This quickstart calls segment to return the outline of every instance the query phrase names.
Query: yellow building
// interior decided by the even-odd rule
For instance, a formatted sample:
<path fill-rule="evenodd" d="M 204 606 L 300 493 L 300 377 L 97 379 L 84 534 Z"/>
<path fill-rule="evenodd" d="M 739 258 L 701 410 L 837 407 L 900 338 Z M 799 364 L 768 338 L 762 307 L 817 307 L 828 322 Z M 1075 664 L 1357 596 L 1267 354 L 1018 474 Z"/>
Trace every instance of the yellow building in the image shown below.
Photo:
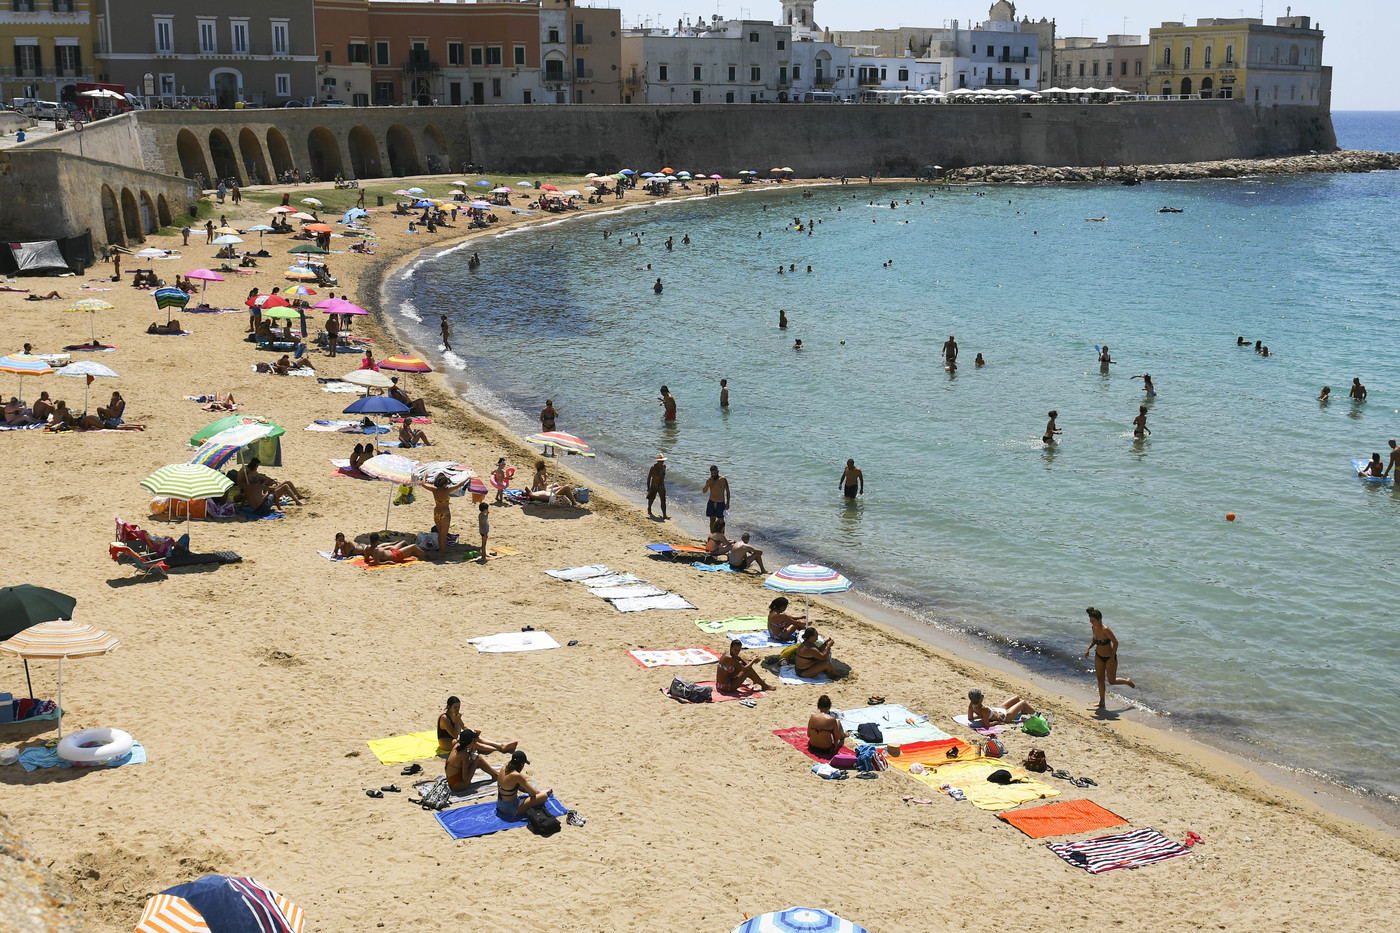
<path fill-rule="evenodd" d="M 11 0 L 0 8 L 0 94 L 7 104 L 15 98 L 35 98 L 48 101 L 76 102 L 77 84 L 97 81 L 95 0 Z"/>
<path fill-rule="evenodd" d="M 1321 64 L 1323 31 L 1312 28 L 1309 16 L 1280 17 L 1272 27 L 1257 19 L 1199 19 L 1194 27 L 1170 21 L 1150 31 L 1150 74 L 1147 91 L 1152 96 L 1185 98 L 1234 98 L 1260 104 L 1317 105 L 1326 99 L 1329 81 Z"/>

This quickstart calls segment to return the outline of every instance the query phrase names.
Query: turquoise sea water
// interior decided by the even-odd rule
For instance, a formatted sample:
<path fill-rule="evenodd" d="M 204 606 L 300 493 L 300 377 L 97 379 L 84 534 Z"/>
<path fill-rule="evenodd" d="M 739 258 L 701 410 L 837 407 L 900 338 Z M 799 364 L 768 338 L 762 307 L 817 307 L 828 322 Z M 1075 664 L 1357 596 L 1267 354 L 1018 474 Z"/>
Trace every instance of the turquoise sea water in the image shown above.
<path fill-rule="evenodd" d="M 718 463 L 735 490 L 729 533 L 752 530 L 761 546 L 812 556 L 847 572 L 860 589 L 927 620 L 989 638 L 1013 658 L 1088 684 L 1086 605 L 1098 606 L 1121 640 L 1121 670 L 1140 686 L 1122 695 L 1258 756 L 1388 796 L 1400 795 L 1400 573 L 1400 491 L 1358 480 L 1348 465 L 1400 434 L 1400 246 L 1395 242 L 1400 173 L 1121 185 L 960 189 L 847 187 L 673 203 L 471 244 L 484 262 L 473 274 L 462 250 L 428 258 L 390 285 L 409 339 L 435 348 L 436 311 L 451 318 L 463 391 L 527 430 L 546 396 L 561 410 L 559 428 L 587 438 L 604 454 L 601 470 L 638 490 L 656 452 L 668 454 L 673 502 L 696 504 L 709 463 Z M 1338 138 L 1345 147 L 1400 149 L 1400 114 L 1337 114 Z M 836 482 L 847 456 L 864 468 L 868 493 L 854 506 L 843 501 Z M 679 423 L 665 427 L 655 397 L 664 382 L 679 400 Z M 962 347 L 957 375 L 945 373 L 939 348 L 951 333 Z M 1065 433 L 1052 450 L 1039 441 L 1050 408 Z M 1152 437 L 1135 443 L 1129 425 L 1145 401 Z M 1235 347 L 1236 335 L 1264 341 L 1273 357 Z M 1346 400 L 1353 376 L 1371 390 L 1364 406 Z M 1093 347 L 1107 342 L 1118 363 L 1101 372 Z M 730 379 L 731 411 L 718 408 L 719 378 Z M 1151 373 L 1159 395 L 1148 401 L 1135 374 Z M 812 236 L 787 229 L 794 217 L 817 220 Z M 1315 401 L 1322 384 L 1334 389 L 1330 405 Z"/>

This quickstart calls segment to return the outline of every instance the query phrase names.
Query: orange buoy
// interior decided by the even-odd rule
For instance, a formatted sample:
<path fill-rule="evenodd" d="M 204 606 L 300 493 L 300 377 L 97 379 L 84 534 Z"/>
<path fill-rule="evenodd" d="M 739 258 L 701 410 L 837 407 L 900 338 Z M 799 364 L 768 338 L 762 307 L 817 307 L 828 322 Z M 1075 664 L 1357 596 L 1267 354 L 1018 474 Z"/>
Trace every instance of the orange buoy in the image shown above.
<path fill-rule="evenodd" d="M 1231 512 L 1226 512 L 1226 520 L 1230 522 L 1234 522 L 1236 518 L 1235 513 Z"/>

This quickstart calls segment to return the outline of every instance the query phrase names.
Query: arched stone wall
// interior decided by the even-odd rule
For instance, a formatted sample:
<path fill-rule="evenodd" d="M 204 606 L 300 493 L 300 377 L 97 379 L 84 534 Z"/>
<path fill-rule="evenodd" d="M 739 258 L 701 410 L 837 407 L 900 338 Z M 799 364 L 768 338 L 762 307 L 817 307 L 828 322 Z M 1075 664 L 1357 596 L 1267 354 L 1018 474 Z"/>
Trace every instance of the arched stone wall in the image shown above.
<path fill-rule="evenodd" d="M 143 235 L 153 234 L 157 232 L 158 228 L 156 208 L 150 194 L 143 190 L 140 194 L 140 219 Z"/>
<path fill-rule="evenodd" d="M 452 172 L 451 161 L 445 136 L 436 124 L 428 123 L 423 130 L 423 150 L 425 165 L 423 170 L 429 173 Z M 459 162 L 471 162 L 470 148 L 460 155 Z"/>
<path fill-rule="evenodd" d="M 142 242 L 144 238 L 141 227 L 140 211 L 135 196 L 129 188 L 122 188 L 120 201 L 121 214 L 125 232 L 125 243 L 129 245 Z"/>
<path fill-rule="evenodd" d="M 268 129 L 266 135 L 267 149 L 273 173 L 278 176 L 295 168 L 295 163 L 285 135 L 278 129 L 273 127 Z"/>
<path fill-rule="evenodd" d="M 325 179 L 333 178 L 344 173 L 342 157 L 339 144 L 332 132 L 321 125 L 309 131 L 307 142 L 308 154 L 310 161 L 308 169 L 312 175 Z"/>
<path fill-rule="evenodd" d="M 188 178 L 194 179 L 198 173 L 207 184 L 211 176 L 204 154 L 203 148 L 195 134 L 188 129 L 181 129 L 176 138 L 176 146 L 181 168 L 181 174 Z"/>
<path fill-rule="evenodd" d="M 173 217 L 166 197 L 163 193 L 157 195 L 156 203 L 157 205 L 157 219 L 160 226 L 165 227 L 173 225 Z"/>
<path fill-rule="evenodd" d="M 244 127 L 239 133 L 239 150 L 245 175 L 249 183 L 255 184 L 260 183 L 265 184 L 271 181 L 268 172 L 267 161 L 256 133 L 250 127 Z"/>
<path fill-rule="evenodd" d="M 396 176 L 415 175 L 422 173 L 418 157 L 417 148 L 412 134 L 403 124 L 395 124 L 389 127 L 386 136 L 387 153 L 392 174 Z"/>
<path fill-rule="evenodd" d="M 209 147 L 215 176 L 211 181 L 211 187 L 217 187 L 219 179 L 230 177 L 237 179 L 243 178 L 233 146 L 226 133 L 221 129 L 215 128 L 209 132 Z"/>
<path fill-rule="evenodd" d="M 355 178 L 376 178 L 383 177 L 384 173 L 377 142 L 371 130 L 361 124 L 350 129 L 347 138 L 350 154 L 352 171 Z"/>
<path fill-rule="evenodd" d="M 100 192 L 104 224 L 104 230 L 107 242 L 116 245 L 123 245 L 126 243 L 121 214 L 116 196 L 109 186 L 103 185 Z"/>

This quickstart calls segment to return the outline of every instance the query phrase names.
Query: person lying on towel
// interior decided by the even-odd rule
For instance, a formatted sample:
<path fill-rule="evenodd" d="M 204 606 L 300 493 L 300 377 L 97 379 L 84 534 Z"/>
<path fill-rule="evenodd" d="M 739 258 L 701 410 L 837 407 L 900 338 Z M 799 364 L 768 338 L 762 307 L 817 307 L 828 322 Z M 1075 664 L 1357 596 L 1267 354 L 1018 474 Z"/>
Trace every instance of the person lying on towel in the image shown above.
<path fill-rule="evenodd" d="M 807 726 L 807 736 L 811 751 L 833 754 L 843 746 L 847 736 L 839 720 L 831 712 L 831 701 L 828 695 L 822 695 L 817 702 L 817 712 L 810 716 Z"/>
<path fill-rule="evenodd" d="M 984 703 L 984 693 L 979 689 L 974 688 L 968 692 L 969 704 L 967 714 L 970 723 L 975 727 L 986 727 L 1000 723 L 1013 723 L 1021 715 L 1031 716 L 1036 712 L 1032 706 L 1017 695 L 1010 696 L 1001 706 L 987 707 Z"/>
<path fill-rule="evenodd" d="M 365 547 L 346 537 L 344 533 L 336 532 L 333 554 L 336 558 L 350 558 L 363 555 L 365 551 Z"/>
<path fill-rule="evenodd" d="M 369 543 L 362 554 L 366 563 L 371 566 L 406 562 L 411 559 L 426 560 L 428 555 L 420 546 L 399 540 L 393 544 L 380 543 L 379 533 L 372 533 L 369 538 Z"/>
<path fill-rule="evenodd" d="M 543 460 L 537 462 L 534 476 L 530 489 L 523 492 L 528 500 L 548 503 L 553 501 L 554 497 L 562 497 L 571 506 L 578 507 L 578 503 L 574 496 L 574 486 L 570 484 L 549 484 L 547 476 L 547 467 Z"/>
<path fill-rule="evenodd" d="M 739 639 L 733 639 L 730 644 L 729 653 L 721 657 L 716 666 L 716 686 L 721 693 L 737 693 L 746 682 L 751 683 L 760 690 L 771 689 L 753 669 L 757 659 L 746 661 L 741 657 L 743 645 Z"/>

